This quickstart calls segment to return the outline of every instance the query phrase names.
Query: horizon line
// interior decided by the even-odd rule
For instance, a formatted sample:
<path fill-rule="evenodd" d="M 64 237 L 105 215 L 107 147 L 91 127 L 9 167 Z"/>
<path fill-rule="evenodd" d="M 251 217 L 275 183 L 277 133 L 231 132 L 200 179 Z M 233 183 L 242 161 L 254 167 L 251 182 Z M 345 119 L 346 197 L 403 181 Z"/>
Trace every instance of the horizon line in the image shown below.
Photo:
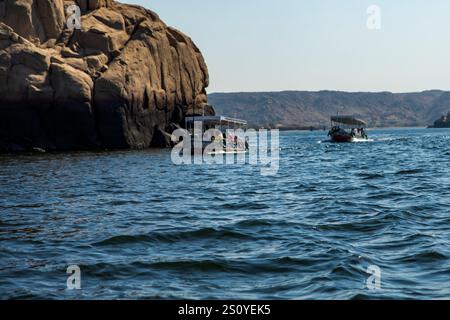
<path fill-rule="evenodd" d="M 398 94 L 412 94 L 416 93 L 437 92 L 450 92 L 450 90 L 438 89 L 428 89 L 420 91 L 402 91 L 400 92 L 384 90 L 382 91 L 356 91 L 336 90 L 330 89 L 314 90 L 289 89 L 285 90 L 276 90 L 246 91 L 216 91 L 208 93 L 208 95 L 217 94 L 237 94 L 248 93 L 246 94 L 252 93 L 256 94 L 257 93 L 285 93 L 292 92 L 315 93 L 329 92 L 342 93 L 370 93 L 377 94 L 381 93 Z"/>

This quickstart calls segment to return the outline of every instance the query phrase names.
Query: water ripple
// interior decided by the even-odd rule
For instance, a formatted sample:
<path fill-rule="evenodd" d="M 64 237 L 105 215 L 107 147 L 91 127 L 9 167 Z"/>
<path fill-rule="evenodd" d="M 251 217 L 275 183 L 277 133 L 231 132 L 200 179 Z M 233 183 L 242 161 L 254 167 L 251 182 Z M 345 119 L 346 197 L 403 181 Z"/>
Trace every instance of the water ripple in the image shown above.
<path fill-rule="evenodd" d="M 170 160 L 170 151 L 164 150 L 0 156 L 0 299 L 177 299 L 227 299 L 438 299 L 450 297 L 450 290 L 446 284 L 450 275 L 450 191 L 448 144 L 449 130 L 401 129 L 371 130 L 372 141 L 359 144 L 334 144 L 324 141 L 323 132 L 282 132 L 280 138 L 280 171 L 276 177 L 263 177 L 258 166 L 174 166 Z M 65 290 L 67 265 L 79 264 L 83 277 L 83 290 L 74 293 Z M 366 288 L 367 268 L 373 264 L 382 269 L 382 291 L 371 291 Z"/>

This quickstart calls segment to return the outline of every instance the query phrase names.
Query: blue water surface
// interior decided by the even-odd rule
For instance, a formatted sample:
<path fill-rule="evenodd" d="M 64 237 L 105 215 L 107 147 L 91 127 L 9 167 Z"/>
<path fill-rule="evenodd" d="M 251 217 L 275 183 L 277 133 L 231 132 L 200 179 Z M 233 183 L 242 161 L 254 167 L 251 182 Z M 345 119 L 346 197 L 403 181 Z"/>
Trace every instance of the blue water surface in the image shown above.
<path fill-rule="evenodd" d="M 450 297 L 450 129 L 414 129 L 370 130 L 372 141 L 352 144 L 334 144 L 326 142 L 326 132 L 282 132 L 280 140 L 280 169 L 276 176 L 262 176 L 260 166 L 248 165 L 175 166 L 171 161 L 169 150 L 0 156 L 0 299 L 288 299 L 437 299 Z M 70 265 L 79 265 L 81 272 L 81 290 L 68 290 L 66 269 Z M 381 269 L 381 290 L 368 290 L 366 269 L 373 264 Z"/>

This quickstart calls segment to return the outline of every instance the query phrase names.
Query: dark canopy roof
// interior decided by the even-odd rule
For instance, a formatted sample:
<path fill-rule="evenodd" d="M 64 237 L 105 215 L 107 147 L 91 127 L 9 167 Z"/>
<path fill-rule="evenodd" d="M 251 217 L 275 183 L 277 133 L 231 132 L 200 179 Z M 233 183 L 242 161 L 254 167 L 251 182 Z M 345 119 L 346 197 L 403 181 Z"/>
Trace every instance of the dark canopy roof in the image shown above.
<path fill-rule="evenodd" d="M 335 116 L 331 118 L 331 121 L 334 122 L 352 126 L 356 126 L 363 127 L 367 126 L 367 123 L 364 121 L 353 116 Z"/>
<path fill-rule="evenodd" d="M 202 122 L 205 124 L 214 125 L 224 124 L 231 125 L 247 125 L 247 121 L 223 116 L 196 116 L 192 117 L 186 117 L 185 119 L 186 123 L 191 123 L 195 121 Z"/>

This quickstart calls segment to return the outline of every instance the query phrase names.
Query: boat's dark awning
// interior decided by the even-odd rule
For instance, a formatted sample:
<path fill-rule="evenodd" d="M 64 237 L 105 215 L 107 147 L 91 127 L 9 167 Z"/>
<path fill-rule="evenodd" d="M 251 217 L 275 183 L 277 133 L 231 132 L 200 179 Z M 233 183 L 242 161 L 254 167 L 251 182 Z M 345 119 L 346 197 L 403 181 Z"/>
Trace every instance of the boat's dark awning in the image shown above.
<path fill-rule="evenodd" d="M 197 116 L 193 117 L 186 117 L 186 120 L 185 118 L 186 123 L 191 123 L 196 121 L 201 122 L 205 124 L 212 125 L 218 125 L 222 124 L 231 125 L 247 125 L 247 121 L 223 116 Z"/>
<path fill-rule="evenodd" d="M 364 121 L 353 116 L 336 116 L 331 118 L 331 121 L 337 123 L 345 124 L 346 125 L 363 127 L 367 126 L 367 123 Z"/>

